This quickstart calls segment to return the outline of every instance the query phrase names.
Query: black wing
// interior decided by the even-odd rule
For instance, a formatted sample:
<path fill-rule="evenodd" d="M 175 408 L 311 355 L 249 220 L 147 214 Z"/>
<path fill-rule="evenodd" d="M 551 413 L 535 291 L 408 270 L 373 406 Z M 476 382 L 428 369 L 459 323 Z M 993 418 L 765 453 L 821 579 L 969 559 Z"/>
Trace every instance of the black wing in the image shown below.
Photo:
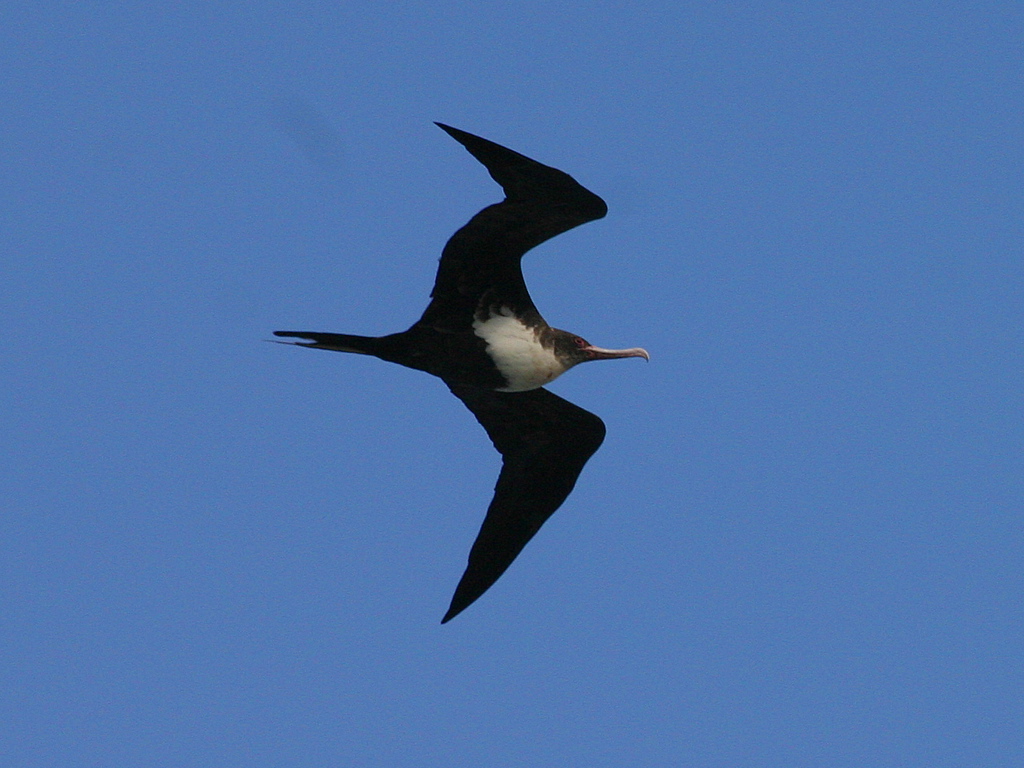
<path fill-rule="evenodd" d="M 544 389 L 513 393 L 504 393 L 449 383 L 449 389 L 470 409 L 487 432 L 503 459 L 503 464 L 486 517 L 470 552 L 468 566 L 457 587 L 449 609 L 441 623 L 447 622 L 475 601 L 500 577 L 543 524 L 560 506 L 572 490 L 586 462 L 600 446 L 605 436 L 605 426 L 600 418 Z"/>
<path fill-rule="evenodd" d="M 520 259 L 527 251 L 545 241 L 576 226 L 605 216 L 608 208 L 602 199 L 586 189 L 566 173 L 542 164 L 490 141 L 439 123 L 441 128 L 458 141 L 487 168 L 490 174 L 502 187 L 506 196 L 505 200 L 482 210 L 450 238 L 443 251 L 429 305 L 420 322 L 439 329 L 461 330 L 470 325 L 481 302 L 507 306 L 518 312 L 535 310 L 522 277 Z"/>

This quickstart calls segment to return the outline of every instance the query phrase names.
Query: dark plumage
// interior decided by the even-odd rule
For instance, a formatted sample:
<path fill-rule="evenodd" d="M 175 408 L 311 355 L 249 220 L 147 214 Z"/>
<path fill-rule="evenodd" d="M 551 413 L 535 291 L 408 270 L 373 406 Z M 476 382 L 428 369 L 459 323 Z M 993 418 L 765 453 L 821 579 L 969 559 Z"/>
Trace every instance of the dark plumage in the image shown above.
<path fill-rule="evenodd" d="M 601 446 L 606 429 L 601 419 L 540 387 L 580 362 L 631 356 L 649 358 L 643 349 L 609 350 L 595 347 L 576 335 L 549 327 L 531 301 L 519 264 L 526 251 L 554 236 L 606 214 L 606 203 L 566 174 L 483 138 L 437 123 L 482 163 L 505 191 L 506 200 L 483 209 L 451 237 L 443 251 L 430 301 L 420 320 L 404 332 L 378 337 L 312 332 L 276 331 L 277 336 L 303 339 L 298 346 L 371 355 L 439 376 L 479 420 L 503 458 L 503 465 L 486 518 L 471 551 L 467 567 L 442 623 L 447 622 L 482 595 L 502 574 L 537 531 L 569 495 L 588 458 Z"/>

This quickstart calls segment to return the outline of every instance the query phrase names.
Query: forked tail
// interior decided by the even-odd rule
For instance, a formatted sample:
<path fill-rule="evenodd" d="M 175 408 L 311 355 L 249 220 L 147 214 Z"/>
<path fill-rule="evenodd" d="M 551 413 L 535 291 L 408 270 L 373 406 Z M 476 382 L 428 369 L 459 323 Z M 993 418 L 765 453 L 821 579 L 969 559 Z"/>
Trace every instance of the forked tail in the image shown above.
<path fill-rule="evenodd" d="M 344 334 L 316 332 L 276 331 L 274 335 L 279 337 L 296 338 L 306 340 L 294 342 L 280 342 L 311 348 L 370 355 L 375 356 L 380 356 L 381 348 L 380 338 Z"/>

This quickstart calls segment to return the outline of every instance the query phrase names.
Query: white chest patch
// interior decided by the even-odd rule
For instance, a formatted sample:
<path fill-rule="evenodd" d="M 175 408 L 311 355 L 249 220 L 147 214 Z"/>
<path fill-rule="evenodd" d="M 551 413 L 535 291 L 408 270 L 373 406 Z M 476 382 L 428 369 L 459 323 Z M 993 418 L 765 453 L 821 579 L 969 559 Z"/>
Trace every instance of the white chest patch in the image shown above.
<path fill-rule="evenodd" d="M 541 345 L 534 330 L 524 325 L 507 308 L 502 308 L 500 314 L 493 314 L 485 321 L 476 320 L 473 325 L 475 334 L 487 342 L 487 351 L 509 384 L 498 391 L 512 392 L 525 391 L 542 387 L 562 374 L 566 369 L 553 351 Z"/>

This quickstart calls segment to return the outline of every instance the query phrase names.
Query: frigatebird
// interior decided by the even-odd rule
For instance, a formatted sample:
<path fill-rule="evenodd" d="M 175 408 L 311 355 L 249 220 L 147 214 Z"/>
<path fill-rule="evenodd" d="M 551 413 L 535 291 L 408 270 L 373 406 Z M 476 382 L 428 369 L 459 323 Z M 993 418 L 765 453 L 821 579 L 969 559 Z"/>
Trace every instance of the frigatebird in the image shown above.
<path fill-rule="evenodd" d="M 502 202 L 485 207 L 451 237 L 442 253 L 430 302 L 420 319 L 406 331 L 378 337 L 316 332 L 275 331 L 276 336 L 302 339 L 287 343 L 311 348 L 370 355 L 438 376 L 475 416 L 504 460 L 486 517 L 469 554 L 468 564 L 442 622 L 448 622 L 488 590 L 571 492 L 586 462 L 603 442 L 606 427 L 600 418 L 542 388 L 573 366 L 592 360 L 650 356 L 641 348 L 613 350 L 596 347 L 575 334 L 548 326 L 530 298 L 521 270 L 521 257 L 530 249 L 563 232 L 606 215 L 606 203 L 567 174 L 481 137 L 437 123 L 484 165 L 507 196 Z"/>

